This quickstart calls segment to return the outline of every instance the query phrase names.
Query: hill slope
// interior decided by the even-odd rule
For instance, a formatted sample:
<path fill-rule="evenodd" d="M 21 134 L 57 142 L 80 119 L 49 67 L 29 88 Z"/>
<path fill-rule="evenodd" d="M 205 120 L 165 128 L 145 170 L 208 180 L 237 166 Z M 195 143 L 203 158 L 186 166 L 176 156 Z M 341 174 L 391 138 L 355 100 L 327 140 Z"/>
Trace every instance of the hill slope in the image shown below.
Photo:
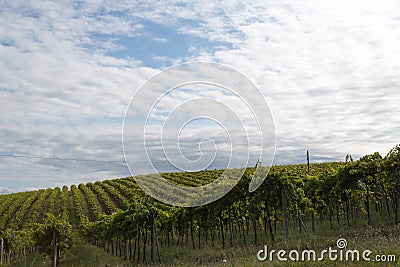
<path fill-rule="evenodd" d="M 216 251 L 215 257 L 221 258 L 229 247 L 231 253 L 248 261 L 246 254 L 250 248 L 252 256 L 251 265 L 255 265 L 254 257 L 262 244 L 281 244 L 287 247 L 308 247 L 313 244 L 322 249 L 344 234 L 356 240 L 358 234 L 375 229 L 386 231 L 385 238 L 386 243 L 374 248 L 391 253 L 400 234 L 393 222 L 395 218 L 394 209 L 390 208 L 396 200 L 396 195 L 391 195 L 389 180 L 380 175 L 367 185 L 362 176 L 354 176 L 355 170 L 360 170 L 358 163 L 333 162 L 329 163 L 312 164 L 310 173 L 305 165 L 272 166 L 267 178 L 259 189 L 252 193 L 248 192 L 248 186 L 255 169 L 247 168 L 245 174 L 239 183 L 227 195 L 215 202 L 204 206 L 193 208 L 178 208 L 159 203 L 145 194 L 132 177 L 101 181 L 58 188 L 11 194 L 0 195 L 0 228 L 3 232 L 8 229 L 22 230 L 27 229 L 34 223 L 42 223 L 46 213 L 51 213 L 68 221 L 73 227 L 79 238 L 99 247 L 111 255 L 117 256 L 131 263 L 168 262 L 178 261 L 182 264 L 200 262 L 211 262 L 211 267 L 221 260 L 208 258 Z M 173 183 L 189 186 L 200 186 L 211 182 L 220 176 L 224 170 L 211 170 L 192 173 L 166 173 L 162 175 Z M 371 204 L 370 213 L 366 214 L 366 192 Z M 289 243 L 285 242 L 285 231 L 289 231 Z M 322 234 L 324 240 L 318 244 Z M 284 227 L 286 220 L 288 227 Z"/>

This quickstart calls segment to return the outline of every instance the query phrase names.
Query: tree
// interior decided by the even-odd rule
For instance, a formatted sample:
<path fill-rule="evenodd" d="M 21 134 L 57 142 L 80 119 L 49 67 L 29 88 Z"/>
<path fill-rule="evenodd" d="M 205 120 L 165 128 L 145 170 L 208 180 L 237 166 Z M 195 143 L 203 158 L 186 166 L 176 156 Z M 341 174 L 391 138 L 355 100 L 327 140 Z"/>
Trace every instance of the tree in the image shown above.
<path fill-rule="evenodd" d="M 34 236 L 35 241 L 39 251 L 40 252 L 46 255 L 52 256 L 52 267 L 56 267 L 57 258 L 60 253 L 66 250 L 71 248 L 73 246 L 73 242 L 72 227 L 68 222 L 63 219 L 57 218 L 53 215 L 48 213 L 45 215 L 44 224 L 39 224 Z"/>
<path fill-rule="evenodd" d="M 360 182 L 363 183 L 366 191 L 366 195 L 365 203 L 368 219 L 368 225 L 372 224 L 371 223 L 370 206 L 370 202 L 371 190 L 373 190 L 377 183 L 377 177 L 379 172 L 381 171 L 382 159 L 381 155 L 377 151 L 373 154 L 364 156 L 360 160 L 356 166 L 355 171 L 358 174 Z"/>
<path fill-rule="evenodd" d="M 386 183 L 392 199 L 392 205 L 395 216 L 395 224 L 399 223 L 399 218 L 398 211 L 400 191 L 400 145 L 395 146 L 385 158 L 384 161 L 384 169 L 387 175 L 386 179 Z"/>
<path fill-rule="evenodd" d="M 32 235 L 30 230 L 21 230 L 7 229 L 3 231 L 0 231 L 0 243 L 2 240 L 2 246 L 0 249 L 0 264 L 6 263 L 10 264 L 13 258 L 17 258 L 18 251 L 27 246 L 31 246 Z M 23 249 L 23 255 L 25 255 L 25 249 Z"/>

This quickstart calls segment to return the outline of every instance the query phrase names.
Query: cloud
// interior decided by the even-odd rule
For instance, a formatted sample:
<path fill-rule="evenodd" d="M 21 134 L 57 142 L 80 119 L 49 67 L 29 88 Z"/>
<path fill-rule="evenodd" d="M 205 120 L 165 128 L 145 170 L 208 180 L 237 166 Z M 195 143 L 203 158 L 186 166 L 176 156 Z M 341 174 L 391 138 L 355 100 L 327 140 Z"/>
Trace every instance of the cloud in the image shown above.
<path fill-rule="evenodd" d="M 328 153 L 339 159 L 349 151 L 358 156 L 377 150 L 384 154 L 398 142 L 397 136 L 392 134 L 397 127 L 399 111 L 394 102 L 399 101 L 397 72 L 399 56 L 399 23 L 397 11 L 397 3 L 393 2 L 383 5 L 370 2 L 354 2 L 341 5 L 337 3 L 316 3 L 310 6 L 297 2 L 288 6 L 282 5 L 271 9 L 273 20 L 265 19 L 241 27 L 246 40 L 238 49 L 219 51 L 215 55 L 220 61 L 239 67 L 257 83 L 266 95 L 273 111 L 277 129 L 278 152 L 276 160 L 300 161 L 292 155 L 287 135 L 295 142 L 296 154 L 304 158 L 304 152 L 307 147 L 316 155 Z"/>
<path fill-rule="evenodd" d="M 2 187 L 0 187 L 0 194 L 6 194 L 13 193 L 13 190 L 8 188 Z"/>
<path fill-rule="evenodd" d="M 169 41 L 165 38 L 159 37 L 153 37 L 152 40 L 157 42 L 166 43 Z"/>
<path fill-rule="evenodd" d="M 398 1 L 337 1 L 333 2 L 307 1 L 288 2 L 284 1 L 215 2 L 147 1 L 142 3 L 106 1 L 56 2 L 52 3 L 5 1 L 0 4 L 0 126 L 0 154 L 37 156 L 42 158 L 0 157 L 0 192 L 31 187 L 46 187 L 128 175 L 127 167 L 123 165 L 121 134 L 123 118 L 130 99 L 144 81 L 162 69 L 173 64 L 196 60 L 214 61 L 230 65 L 247 75 L 262 91 L 273 113 L 277 136 L 276 164 L 305 162 L 305 151 L 309 149 L 313 160 L 342 160 L 349 151 L 355 158 L 377 150 L 385 155 L 398 141 L 399 109 L 400 25 Z M 198 129 L 191 129 L 182 140 L 182 148 L 194 158 L 193 147 L 204 136 L 212 136 L 222 149 L 225 142 L 210 125 L 204 125 Z M 240 106 L 217 90 L 201 90 L 200 96 L 219 99 L 240 112 Z M 194 94 L 181 91 L 173 95 L 160 107 L 167 111 Z M 157 90 L 145 93 L 145 101 L 157 95 Z M 165 114 L 160 111 L 158 120 L 164 119 Z M 135 129 L 134 134 L 141 134 L 143 129 Z"/>

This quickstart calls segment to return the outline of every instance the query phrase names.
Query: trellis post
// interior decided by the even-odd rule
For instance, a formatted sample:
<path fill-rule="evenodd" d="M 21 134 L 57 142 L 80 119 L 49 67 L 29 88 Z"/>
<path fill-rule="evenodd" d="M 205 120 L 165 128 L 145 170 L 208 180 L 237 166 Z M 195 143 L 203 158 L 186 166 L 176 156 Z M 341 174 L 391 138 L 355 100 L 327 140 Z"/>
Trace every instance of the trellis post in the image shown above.
<path fill-rule="evenodd" d="M 3 263 L 3 254 L 4 246 L 4 242 L 3 238 L 1 238 L 0 243 L 0 265 L 4 264 Z"/>

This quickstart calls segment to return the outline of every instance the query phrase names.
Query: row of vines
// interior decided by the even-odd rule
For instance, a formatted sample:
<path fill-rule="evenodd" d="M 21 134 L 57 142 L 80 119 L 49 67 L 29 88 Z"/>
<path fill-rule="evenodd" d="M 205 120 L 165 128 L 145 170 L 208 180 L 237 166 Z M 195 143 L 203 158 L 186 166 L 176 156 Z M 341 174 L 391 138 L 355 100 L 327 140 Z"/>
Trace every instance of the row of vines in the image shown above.
<path fill-rule="evenodd" d="M 305 234 L 316 231 L 325 224 L 330 228 L 346 226 L 350 228 L 354 221 L 364 220 L 366 224 L 373 225 L 372 213 L 384 221 L 394 224 L 399 224 L 400 170 L 400 146 L 395 146 L 385 158 L 378 153 L 365 156 L 354 162 L 349 156 L 345 162 L 336 162 L 312 164 L 310 170 L 304 165 L 272 166 L 263 184 L 254 193 L 247 190 L 256 168 L 247 168 L 238 184 L 224 197 L 210 204 L 194 208 L 182 208 L 172 207 L 156 201 L 145 194 L 131 177 L 77 185 L 66 187 L 0 195 L 0 215 L 1 263 L 9 262 L 38 248 L 39 232 L 42 232 L 41 238 L 51 239 L 48 248 L 57 243 L 49 233 L 55 229 L 69 229 L 75 227 L 89 242 L 102 248 L 113 255 L 122 257 L 134 263 L 162 261 L 162 251 L 170 247 L 190 247 L 194 249 L 205 247 L 222 247 L 273 242 L 277 239 L 288 239 L 293 231 Z M 223 170 L 212 170 L 192 173 L 164 173 L 162 176 L 173 183 L 189 186 L 198 186 L 206 184 L 214 180 L 222 174 Z M 59 247 L 58 254 L 72 244 L 72 236 L 66 235 L 68 241 L 64 248 Z M 172 197 L 175 192 L 164 191 Z M 52 229 L 50 232 L 42 229 Z"/>

